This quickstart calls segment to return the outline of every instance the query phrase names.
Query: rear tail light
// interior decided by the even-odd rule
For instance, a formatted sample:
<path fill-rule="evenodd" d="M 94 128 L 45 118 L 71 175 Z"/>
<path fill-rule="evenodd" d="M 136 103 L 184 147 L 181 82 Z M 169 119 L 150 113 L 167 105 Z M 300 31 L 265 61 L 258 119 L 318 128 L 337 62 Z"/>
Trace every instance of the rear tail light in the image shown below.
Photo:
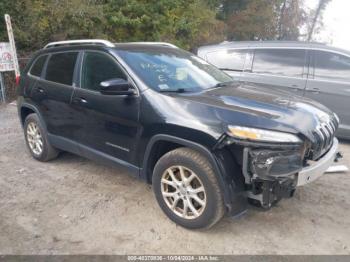
<path fill-rule="evenodd" d="M 20 76 L 16 76 L 16 85 L 18 86 L 20 82 Z"/>

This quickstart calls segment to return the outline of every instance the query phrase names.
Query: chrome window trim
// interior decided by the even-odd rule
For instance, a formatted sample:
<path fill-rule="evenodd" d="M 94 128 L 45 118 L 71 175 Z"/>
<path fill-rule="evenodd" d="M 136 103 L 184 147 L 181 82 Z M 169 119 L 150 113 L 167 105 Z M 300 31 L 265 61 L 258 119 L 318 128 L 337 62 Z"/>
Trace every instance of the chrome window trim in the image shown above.
<path fill-rule="evenodd" d="M 322 82 L 333 83 L 346 85 L 350 85 L 350 80 L 349 82 L 343 81 L 332 80 L 324 79 L 318 79 L 308 78 L 308 81 Z M 349 91 L 350 93 L 350 89 L 349 87 Z M 306 90 L 308 90 L 307 88 Z"/>
<path fill-rule="evenodd" d="M 257 73 L 246 71 L 241 72 L 243 73 L 247 73 L 255 75 L 263 76 L 267 76 L 272 77 L 270 76 L 284 78 L 294 79 L 303 80 L 307 80 L 307 78 L 299 77 L 287 76 L 283 75 L 271 74 Z"/>

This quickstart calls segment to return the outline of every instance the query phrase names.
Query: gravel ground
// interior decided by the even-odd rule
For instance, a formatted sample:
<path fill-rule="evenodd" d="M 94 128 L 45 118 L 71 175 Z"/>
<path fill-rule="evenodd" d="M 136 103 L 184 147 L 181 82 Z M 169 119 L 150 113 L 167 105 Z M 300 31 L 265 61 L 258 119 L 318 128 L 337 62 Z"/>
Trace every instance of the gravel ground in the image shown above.
<path fill-rule="evenodd" d="M 15 106 L 0 107 L 0 254 L 231 254 L 350 254 L 350 174 L 327 174 L 314 183 L 298 189 L 294 198 L 283 200 L 275 207 L 267 212 L 252 209 L 239 219 L 225 218 L 208 231 L 190 231 L 174 225 L 162 212 L 155 201 L 151 187 L 119 170 L 100 165 L 72 154 L 64 153 L 58 159 L 48 163 L 40 163 L 31 158 L 26 149 Z M 342 163 L 350 163 L 350 144 L 343 141 L 341 147 L 345 157 Z"/>

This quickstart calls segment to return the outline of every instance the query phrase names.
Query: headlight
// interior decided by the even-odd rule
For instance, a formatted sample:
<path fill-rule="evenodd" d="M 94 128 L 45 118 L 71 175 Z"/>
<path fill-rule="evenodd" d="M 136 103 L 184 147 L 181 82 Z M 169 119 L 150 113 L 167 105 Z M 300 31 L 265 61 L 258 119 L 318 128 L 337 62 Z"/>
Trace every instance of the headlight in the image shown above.
<path fill-rule="evenodd" d="M 255 141 L 268 142 L 292 143 L 301 143 L 302 141 L 301 139 L 294 135 L 293 134 L 275 131 L 271 131 L 267 130 L 251 128 L 247 127 L 235 126 L 230 126 L 232 125 L 228 126 L 228 134 L 233 137 L 241 139 L 246 139 Z"/>

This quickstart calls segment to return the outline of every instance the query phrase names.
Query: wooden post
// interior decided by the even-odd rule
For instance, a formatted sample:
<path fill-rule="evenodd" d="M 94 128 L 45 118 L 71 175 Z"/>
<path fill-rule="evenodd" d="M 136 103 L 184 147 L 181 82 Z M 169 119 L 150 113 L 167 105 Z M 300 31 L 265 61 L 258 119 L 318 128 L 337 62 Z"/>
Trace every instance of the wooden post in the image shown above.
<path fill-rule="evenodd" d="M 8 36 L 12 51 L 13 60 L 14 68 L 16 79 L 16 84 L 19 79 L 20 73 L 16 50 L 14 38 L 12 26 L 10 16 L 7 14 L 5 14 L 5 19 L 7 28 Z"/>

